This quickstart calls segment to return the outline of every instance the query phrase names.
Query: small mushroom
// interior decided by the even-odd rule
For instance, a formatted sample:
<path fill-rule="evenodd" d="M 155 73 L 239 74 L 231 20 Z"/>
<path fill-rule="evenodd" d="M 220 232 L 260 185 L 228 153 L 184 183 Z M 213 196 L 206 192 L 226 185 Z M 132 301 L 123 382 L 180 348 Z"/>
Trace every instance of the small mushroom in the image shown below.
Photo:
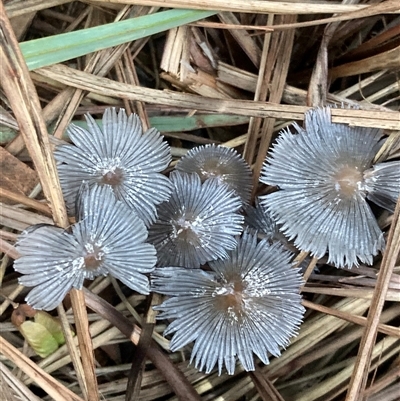
<path fill-rule="evenodd" d="M 137 213 L 140 218 L 148 225 L 155 219 L 157 205 L 169 198 L 172 186 L 167 177 L 160 173 L 169 165 L 171 159 L 170 148 L 159 132 L 154 127 L 143 133 L 139 117 L 134 114 L 127 116 L 124 109 L 120 109 L 118 113 L 114 108 L 107 108 L 104 113 L 101 128 L 90 115 L 86 115 L 88 130 L 72 124 L 68 127 L 68 134 L 73 144 L 60 145 L 55 152 L 55 158 L 59 162 L 58 169 L 61 185 L 69 213 L 74 214 L 75 200 L 83 180 L 91 186 L 97 186 L 106 185 L 113 189 L 115 197 L 123 202 Z"/>
<path fill-rule="evenodd" d="M 71 227 L 71 233 L 55 226 L 38 226 L 22 233 L 16 245 L 21 257 L 14 262 L 14 269 L 23 274 L 19 279 L 20 284 L 32 288 L 25 301 L 35 309 L 51 310 L 58 306 L 71 288 L 81 289 L 85 279 L 93 279 L 98 276 L 111 274 L 132 289 L 142 294 L 149 294 L 149 282 L 145 273 L 152 272 L 156 263 L 156 251 L 152 245 L 145 243 L 147 236 L 147 230 L 144 224 L 131 209 L 116 199 L 111 189 L 107 186 L 95 186 L 91 188 L 84 183 L 77 202 L 77 223 Z"/>
<path fill-rule="evenodd" d="M 279 187 L 278 191 L 262 197 L 262 203 L 280 226 L 281 231 L 291 239 L 298 248 L 320 258 L 328 251 L 328 261 L 339 267 L 351 267 L 360 263 L 372 264 L 374 256 L 385 247 L 383 234 L 368 203 L 367 198 L 381 206 L 387 207 L 393 205 L 400 193 L 400 162 L 391 162 L 373 166 L 373 160 L 380 146 L 381 130 L 372 128 L 351 127 L 347 125 L 332 123 L 330 108 L 320 108 L 309 111 L 305 117 L 305 129 L 293 124 L 297 133 L 293 134 L 288 130 L 281 132 L 262 170 L 261 182 Z"/>
<path fill-rule="evenodd" d="M 235 235 L 242 233 L 242 225 L 244 218 L 238 213 L 241 206 L 240 198 L 234 194 L 233 190 L 228 189 L 225 185 L 221 186 L 215 178 L 208 179 L 203 184 L 198 174 L 188 174 L 177 171 L 173 171 L 170 175 L 174 188 L 170 199 L 157 207 L 158 217 L 156 221 L 149 229 L 149 241 L 157 248 L 158 266 L 178 266 L 192 268 L 197 268 L 208 261 L 228 256 L 226 251 L 236 247 Z"/>
<path fill-rule="evenodd" d="M 229 188 L 234 190 L 236 194 L 240 196 L 244 204 L 248 204 L 250 200 L 252 185 L 252 172 L 250 167 L 235 149 L 211 144 L 210 145 L 200 146 L 193 148 L 184 156 L 179 161 L 176 166 L 176 170 L 188 173 L 197 173 L 203 181 L 209 178 L 216 178 L 222 184 L 226 184 Z"/>
<path fill-rule="evenodd" d="M 224 366 L 229 374 L 234 374 L 236 359 L 240 361 L 246 371 L 254 370 L 254 352 L 265 365 L 269 363 L 269 353 L 275 356 L 280 356 L 280 348 L 288 345 L 291 338 L 296 335 L 303 317 L 304 309 L 301 304 L 300 288 L 302 280 L 298 269 L 292 268 L 291 259 L 292 255 L 277 243 L 270 245 L 266 239 L 258 243 L 256 234 L 245 231 L 242 237 L 238 239 L 238 247 L 228 252 L 228 258 L 210 262 L 211 273 L 198 269 L 185 269 L 177 267 L 169 267 L 157 268 L 151 275 L 152 290 L 170 297 L 154 309 L 161 311 L 158 319 L 173 319 L 164 334 L 174 333 L 170 343 L 171 350 L 175 351 L 194 341 L 190 362 L 195 361 L 196 368 L 209 374 L 216 364 L 220 375 Z"/>

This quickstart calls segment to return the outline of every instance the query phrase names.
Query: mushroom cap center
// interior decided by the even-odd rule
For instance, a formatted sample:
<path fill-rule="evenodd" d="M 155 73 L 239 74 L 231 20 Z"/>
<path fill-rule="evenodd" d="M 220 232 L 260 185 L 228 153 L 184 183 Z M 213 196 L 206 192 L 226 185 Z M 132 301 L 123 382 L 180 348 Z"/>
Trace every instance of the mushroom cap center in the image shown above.
<path fill-rule="evenodd" d="M 203 179 L 219 177 L 219 172 L 210 170 L 207 171 L 203 170 L 205 171 L 201 171 L 202 177 Z"/>
<path fill-rule="evenodd" d="M 211 158 L 207 160 L 206 160 L 200 170 L 200 174 L 202 181 L 203 181 L 209 178 L 216 178 L 220 181 L 224 181 L 224 177 L 227 172 L 227 166 L 220 161 L 212 158 Z"/>
<path fill-rule="evenodd" d="M 236 315 L 240 315 L 244 308 L 245 288 L 245 283 L 239 278 L 219 287 L 215 290 L 213 295 L 215 299 L 216 306 L 218 310 L 232 312 Z"/>
<path fill-rule="evenodd" d="M 116 167 L 113 169 L 108 171 L 102 176 L 101 181 L 102 184 L 106 184 L 115 187 L 121 184 L 123 180 L 124 176 L 122 168 Z"/>
<path fill-rule="evenodd" d="M 356 167 L 344 166 L 335 174 L 334 178 L 335 188 L 337 192 L 346 197 L 350 197 L 354 195 L 358 191 L 362 189 L 363 175 L 361 171 Z"/>
<path fill-rule="evenodd" d="M 195 246 L 199 246 L 199 239 L 197 230 L 200 220 L 189 215 L 184 215 L 175 220 L 170 223 L 172 223 L 173 233 L 172 232 L 173 237 Z"/>
<path fill-rule="evenodd" d="M 93 271 L 100 267 L 101 263 L 102 264 L 104 253 L 100 247 L 91 244 L 87 244 L 85 247 L 86 249 L 86 253 L 83 257 L 84 261 L 84 265 L 87 270 L 91 270 Z"/>

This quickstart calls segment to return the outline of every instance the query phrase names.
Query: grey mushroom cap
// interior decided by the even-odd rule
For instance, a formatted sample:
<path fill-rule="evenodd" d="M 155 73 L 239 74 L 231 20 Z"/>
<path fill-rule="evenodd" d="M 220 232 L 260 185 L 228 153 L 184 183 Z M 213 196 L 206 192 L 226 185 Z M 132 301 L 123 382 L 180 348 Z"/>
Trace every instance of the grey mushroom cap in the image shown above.
<path fill-rule="evenodd" d="M 238 213 L 241 206 L 240 198 L 225 186 L 220 186 L 216 179 L 209 179 L 202 183 L 200 177 L 196 174 L 188 174 L 177 171 L 173 171 L 169 178 L 175 187 L 169 200 L 158 206 L 158 217 L 154 224 L 149 228 L 149 241 L 157 248 L 158 266 L 166 266 L 171 265 L 192 268 L 196 268 L 209 261 L 227 256 L 227 251 L 236 247 L 236 241 L 235 236 L 242 232 L 243 217 Z"/>
<path fill-rule="evenodd" d="M 188 173 L 197 173 L 203 181 L 209 178 L 216 178 L 221 184 L 225 184 L 237 194 L 241 198 L 243 203 L 248 204 L 250 200 L 252 185 L 252 172 L 250 167 L 247 163 L 235 149 L 213 144 L 198 146 L 192 149 L 184 156 L 180 159 L 176 166 L 176 170 Z"/>
<path fill-rule="evenodd" d="M 145 242 L 147 238 L 147 230 L 144 224 L 131 209 L 116 199 L 110 187 L 105 186 L 90 187 L 85 184 L 80 193 L 77 209 L 78 222 L 72 226 L 70 233 L 56 226 L 42 226 L 22 233 L 16 246 L 22 256 L 14 262 L 14 269 L 23 274 L 19 279 L 20 284 L 32 288 L 25 301 L 36 309 L 51 310 L 58 306 L 71 288 L 81 289 L 85 279 L 93 279 L 98 276 L 111 274 L 132 289 L 144 294 L 149 293 L 149 280 L 145 274 L 153 271 L 156 263 L 156 252 L 153 246 Z"/>
<path fill-rule="evenodd" d="M 265 239 L 257 244 L 257 236 L 246 231 L 238 241 L 237 248 L 229 252 L 226 259 L 210 262 L 211 272 L 206 272 L 200 269 L 185 269 L 177 267 L 169 267 L 157 268 L 151 276 L 152 290 L 170 297 L 154 309 L 162 312 L 158 315 L 159 319 L 175 319 L 166 329 L 165 334 L 173 334 L 170 347 L 173 352 L 194 341 L 191 360 L 199 370 L 204 370 L 209 374 L 216 364 L 220 375 L 224 366 L 229 374 L 233 374 L 237 358 L 248 372 L 254 369 L 254 353 L 265 364 L 269 363 L 269 353 L 275 356 L 280 356 L 280 348 L 288 345 L 291 338 L 297 334 L 304 312 L 299 293 L 302 282 L 298 269 L 292 268 L 291 255 L 278 244 L 270 245 Z"/>
<path fill-rule="evenodd" d="M 385 247 L 384 238 L 366 198 L 377 199 L 377 192 L 382 191 L 377 183 L 371 192 L 372 184 L 364 177 L 372 166 L 374 157 L 380 146 L 381 131 L 373 128 L 362 128 L 332 123 L 329 108 L 310 110 L 306 115 L 306 130 L 294 124 L 297 133 L 293 134 L 288 130 L 282 132 L 268 157 L 262 171 L 261 182 L 279 187 L 278 191 L 262 197 L 262 203 L 281 226 L 280 230 L 292 240 L 299 249 L 310 252 L 317 257 L 322 257 L 328 251 L 328 262 L 332 262 L 338 267 L 350 267 L 359 263 L 372 264 L 374 256 Z M 386 182 L 381 178 L 380 183 Z"/>
<path fill-rule="evenodd" d="M 55 158 L 59 162 L 58 169 L 61 185 L 69 213 L 74 214 L 75 201 L 80 187 L 84 180 L 91 186 L 107 185 L 112 188 L 115 196 L 136 212 L 147 225 L 154 221 L 156 214 L 156 205 L 168 199 L 171 192 L 172 186 L 167 177 L 160 173 L 169 165 L 171 159 L 170 148 L 158 131 L 154 127 L 143 133 L 139 117 L 133 114 L 128 117 L 123 108 L 118 112 L 113 108 L 107 108 L 104 113 L 101 128 L 90 115 L 86 115 L 88 130 L 72 124 L 68 127 L 68 134 L 73 144 L 61 145 L 55 150 Z"/>
<path fill-rule="evenodd" d="M 400 161 L 391 161 L 393 162 L 378 163 L 371 168 L 365 171 L 364 176 L 367 194 L 367 198 L 374 203 L 383 208 L 393 212 L 398 198 L 400 195 Z"/>

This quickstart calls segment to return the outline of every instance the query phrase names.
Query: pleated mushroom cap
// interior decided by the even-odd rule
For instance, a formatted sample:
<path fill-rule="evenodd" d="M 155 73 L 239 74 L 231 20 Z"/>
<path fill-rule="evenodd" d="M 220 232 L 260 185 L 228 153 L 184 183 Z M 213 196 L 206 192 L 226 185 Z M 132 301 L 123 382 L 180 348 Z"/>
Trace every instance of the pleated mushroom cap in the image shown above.
<path fill-rule="evenodd" d="M 279 187 L 279 191 L 262 197 L 262 203 L 272 215 L 278 224 L 282 224 L 281 230 L 292 240 L 299 249 L 310 252 L 317 257 L 322 257 L 328 252 L 328 261 L 339 267 L 350 267 L 359 263 L 372 264 L 374 255 L 383 249 L 385 244 L 382 233 L 366 199 L 368 198 L 382 206 L 386 207 L 394 203 L 400 193 L 400 165 L 395 162 L 372 167 L 373 160 L 380 146 L 381 131 L 373 128 L 359 128 L 331 122 L 330 108 L 310 110 L 305 117 L 306 130 L 295 124 L 296 134 L 292 134 L 289 130 L 283 131 L 278 138 L 262 170 L 261 182 Z"/>
<path fill-rule="evenodd" d="M 199 370 L 210 373 L 216 364 L 220 375 L 224 366 L 229 374 L 233 374 L 237 358 L 246 371 L 254 370 L 254 353 L 265 364 L 269 363 L 269 353 L 275 356 L 280 356 L 280 348 L 288 345 L 291 337 L 296 335 L 304 313 L 299 292 L 302 281 L 298 269 L 291 268 L 291 255 L 278 244 L 270 245 L 265 239 L 257 244 L 257 236 L 245 231 L 239 240 L 237 248 L 229 252 L 226 259 L 210 262 L 211 272 L 206 272 L 200 269 L 185 269 L 177 267 L 169 267 L 157 268 L 151 276 L 152 287 L 153 291 L 170 296 L 156 310 L 161 311 L 157 318 L 174 319 L 165 331 L 165 335 L 174 333 L 170 345 L 171 350 L 175 351 L 194 341 L 191 359 Z"/>
<path fill-rule="evenodd" d="M 91 188 L 84 184 L 77 202 L 77 223 L 73 225 L 71 233 L 55 226 L 34 226 L 22 233 L 16 245 L 21 257 L 14 262 L 14 269 L 23 274 L 19 279 L 20 284 L 32 288 L 25 301 L 35 309 L 51 310 L 58 306 L 71 288 L 81 289 L 85 279 L 93 279 L 98 276 L 111 274 L 132 289 L 142 294 L 149 294 L 149 280 L 145 274 L 153 271 L 156 263 L 156 252 L 153 246 L 145 242 L 147 238 L 147 230 L 144 224 L 131 209 L 116 199 L 111 189 L 107 186 L 95 186 Z"/>
<path fill-rule="evenodd" d="M 233 190 L 228 189 L 225 185 L 221 186 L 215 178 L 209 179 L 202 183 L 200 177 L 196 174 L 190 174 L 174 171 L 169 175 L 174 187 L 170 200 L 158 206 L 158 217 L 156 221 L 149 229 L 149 242 L 156 246 L 159 266 L 178 266 L 192 268 L 196 268 L 209 261 L 227 256 L 227 251 L 236 247 L 236 241 L 235 236 L 242 232 L 243 217 L 239 213 L 242 204 L 239 197 L 234 194 Z"/>
<path fill-rule="evenodd" d="M 225 184 L 239 196 L 244 204 L 248 204 L 250 200 L 252 185 L 252 172 L 250 167 L 235 149 L 217 145 L 211 144 L 210 145 L 198 146 L 192 149 L 184 156 L 180 159 L 176 166 L 176 170 L 188 173 L 197 173 L 203 182 L 209 178 L 216 178 L 221 184 Z"/>
<path fill-rule="evenodd" d="M 55 159 L 59 162 L 58 169 L 62 189 L 69 212 L 74 215 L 75 200 L 83 180 L 91 186 L 109 185 L 113 190 L 115 197 L 123 202 L 137 213 L 140 218 L 148 225 L 156 218 L 156 205 L 168 199 L 172 190 L 172 186 L 167 177 L 160 173 L 170 164 L 171 156 L 169 147 L 159 132 L 154 127 L 143 133 L 139 117 L 133 114 L 128 117 L 123 108 L 118 112 L 113 108 L 109 108 L 104 111 L 101 129 L 90 115 L 86 115 L 88 130 L 72 124 L 68 127 L 68 134 L 73 144 L 61 145 L 55 150 Z"/>

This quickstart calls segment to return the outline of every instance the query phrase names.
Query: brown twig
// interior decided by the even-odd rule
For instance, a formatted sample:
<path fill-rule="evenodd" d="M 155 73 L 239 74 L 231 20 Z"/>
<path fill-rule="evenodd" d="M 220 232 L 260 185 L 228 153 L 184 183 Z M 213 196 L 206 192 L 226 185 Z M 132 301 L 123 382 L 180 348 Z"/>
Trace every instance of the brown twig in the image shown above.
<path fill-rule="evenodd" d="M 375 289 L 367 318 L 367 324 L 361 342 L 355 365 L 354 372 L 352 376 L 346 398 L 346 401 L 361 401 L 366 385 L 368 371 L 371 361 L 372 352 L 375 342 L 379 324 L 380 317 L 388 290 L 390 279 L 400 251 L 400 198 L 399 196 L 393 218 L 393 222 L 390 229 L 388 239 Z"/>
<path fill-rule="evenodd" d="M 200 401 L 200 397 L 186 378 L 174 365 L 164 353 L 159 350 L 155 343 L 153 343 L 147 350 L 147 355 L 167 381 L 178 397 L 182 401 Z M 116 327 L 129 339 L 136 345 L 139 343 L 141 329 L 134 325 L 130 321 L 111 305 L 96 295 L 92 293 L 87 289 L 83 289 L 87 306 L 104 318 L 112 323 Z"/>
<path fill-rule="evenodd" d="M 28 207 L 36 210 L 48 216 L 52 216 L 51 210 L 46 203 L 43 203 L 18 193 L 16 193 L 5 188 L 0 188 L 0 195 L 8 199 L 13 201 L 24 205 Z"/>
<path fill-rule="evenodd" d="M 59 64 L 36 70 L 36 73 L 42 75 L 71 86 L 87 90 L 92 92 L 119 98 L 124 98 L 143 101 L 147 103 L 179 107 L 186 109 L 192 109 L 200 111 L 206 111 L 258 117 L 270 117 L 291 120 L 303 120 L 305 112 L 310 109 L 309 107 L 277 104 L 264 102 L 258 102 L 240 99 L 218 99 L 189 94 L 158 90 L 119 83 L 106 78 L 102 78 Z M 345 123 L 357 126 L 393 129 L 400 129 L 400 112 L 385 112 L 381 111 L 345 109 L 332 109 L 332 123 Z"/>
<path fill-rule="evenodd" d="M 2 83 L 5 92 L 15 115 L 26 146 L 35 166 L 45 196 L 48 200 L 55 223 L 61 227 L 67 228 L 69 224 L 59 181 L 56 167 L 48 137 L 47 130 L 43 119 L 40 102 L 18 43 L 9 20 L 7 16 L 2 2 L 0 2 L 0 23 L 1 33 L 0 48 L 1 66 L 3 78 Z M 85 381 L 88 388 L 87 398 L 94 401 L 98 400 L 97 382 L 94 370 L 93 352 L 91 343 L 84 334 L 79 332 L 86 329 L 84 322 L 87 318 L 85 306 L 76 290 L 71 290 L 71 297 L 75 298 L 74 307 L 74 312 L 81 318 L 76 321 L 78 336 L 86 342 L 80 342 L 81 355 L 85 357 L 83 361 L 85 380 L 81 380 L 81 384 Z M 74 345 L 70 343 L 70 350 L 77 373 L 81 371 L 79 358 Z M 69 327 L 63 327 L 64 331 L 69 330 Z M 86 388 L 81 388 L 84 393 Z"/>

